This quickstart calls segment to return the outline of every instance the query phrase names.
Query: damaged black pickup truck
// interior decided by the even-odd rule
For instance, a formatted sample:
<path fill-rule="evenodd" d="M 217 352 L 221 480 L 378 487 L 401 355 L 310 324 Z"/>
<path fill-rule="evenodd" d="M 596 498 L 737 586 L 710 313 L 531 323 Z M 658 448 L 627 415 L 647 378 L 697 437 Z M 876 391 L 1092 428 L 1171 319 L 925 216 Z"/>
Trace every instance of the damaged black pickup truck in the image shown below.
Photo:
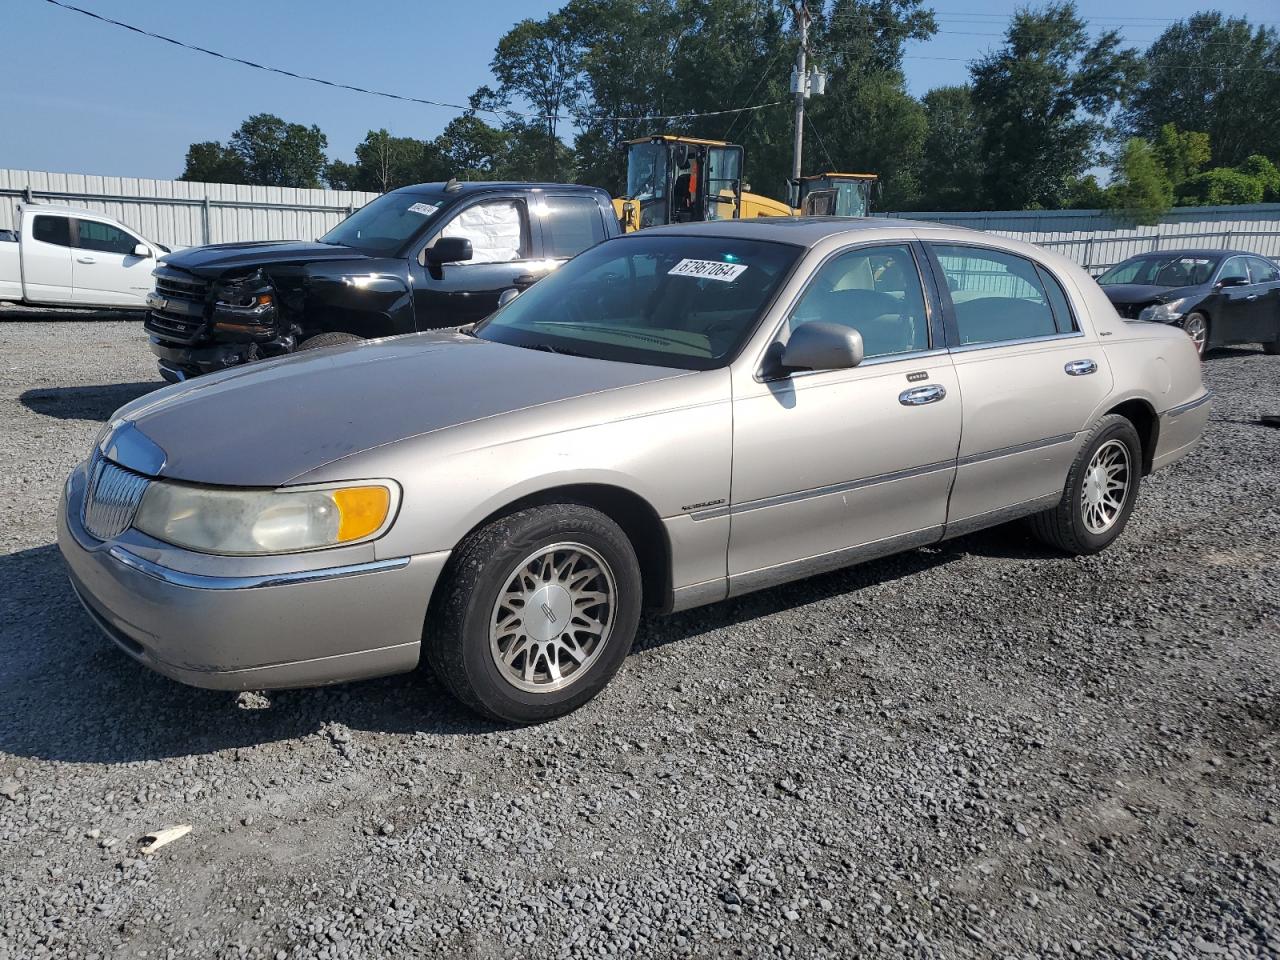
<path fill-rule="evenodd" d="M 155 271 L 155 290 L 149 296 L 145 326 L 163 378 L 174 381 L 260 359 L 361 338 L 373 338 L 470 323 L 490 314 L 507 291 L 521 291 L 571 256 L 621 232 L 606 191 L 577 185 L 450 181 L 402 188 L 373 200 L 315 242 L 261 242 L 211 245 L 166 255 Z"/>

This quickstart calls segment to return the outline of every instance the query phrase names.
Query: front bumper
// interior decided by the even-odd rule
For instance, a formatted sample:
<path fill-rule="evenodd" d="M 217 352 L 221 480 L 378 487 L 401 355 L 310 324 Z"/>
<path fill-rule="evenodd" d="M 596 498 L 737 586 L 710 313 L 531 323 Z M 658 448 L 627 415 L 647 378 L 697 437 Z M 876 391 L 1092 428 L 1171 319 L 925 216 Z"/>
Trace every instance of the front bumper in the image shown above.
<path fill-rule="evenodd" d="M 231 343 L 217 343 L 200 347 L 179 345 L 151 336 L 149 345 L 151 351 L 157 358 L 161 375 L 170 382 L 180 382 L 191 377 L 232 367 L 257 359 L 259 355 L 255 344 Z"/>
<path fill-rule="evenodd" d="M 59 511 L 58 539 L 74 590 L 95 623 L 127 654 L 160 673 L 192 686 L 230 690 L 256 690 L 320 685 L 408 671 L 417 667 L 426 611 L 432 591 L 448 557 L 448 552 L 318 567 L 316 553 L 272 558 L 273 570 L 254 562 L 238 573 L 226 565 L 215 574 L 181 569 L 210 559 L 158 543 L 134 543 L 141 536 L 129 531 L 117 541 L 100 542 L 87 533 L 80 520 L 86 479 L 82 466 L 67 481 Z"/>

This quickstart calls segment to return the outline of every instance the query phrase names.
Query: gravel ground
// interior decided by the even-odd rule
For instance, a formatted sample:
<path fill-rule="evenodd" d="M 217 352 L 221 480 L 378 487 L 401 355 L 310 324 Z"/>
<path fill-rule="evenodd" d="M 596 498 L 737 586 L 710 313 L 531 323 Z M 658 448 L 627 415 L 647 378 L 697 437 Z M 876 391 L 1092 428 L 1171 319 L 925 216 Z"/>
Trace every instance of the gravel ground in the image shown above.
<path fill-rule="evenodd" d="M 1147 481 L 1127 534 L 1104 556 L 1073 560 L 1049 555 L 1012 527 L 642 625 L 639 646 L 603 697 L 572 716 L 534 729 L 499 729 L 461 712 L 426 673 L 325 689 L 240 697 L 185 688 L 138 667 L 97 635 L 71 596 L 53 540 L 58 486 L 112 409 L 158 384 L 137 323 L 0 323 L 0 480 L 7 496 L 0 577 L 0 957 L 571 957 L 584 956 L 1243 957 L 1280 956 L 1280 593 L 1280 432 L 1255 424 L 1259 413 L 1280 412 L 1280 361 L 1249 348 L 1217 352 L 1204 367 L 1218 398 L 1205 443 L 1196 454 Z M 187 823 L 193 832 L 144 859 L 136 843 L 150 829 Z"/>

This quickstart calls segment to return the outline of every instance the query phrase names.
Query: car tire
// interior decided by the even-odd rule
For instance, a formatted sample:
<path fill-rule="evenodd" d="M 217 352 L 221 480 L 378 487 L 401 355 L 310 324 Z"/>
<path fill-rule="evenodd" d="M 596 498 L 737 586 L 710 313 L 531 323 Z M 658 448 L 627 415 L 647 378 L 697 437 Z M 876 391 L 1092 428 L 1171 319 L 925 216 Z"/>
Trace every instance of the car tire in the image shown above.
<path fill-rule="evenodd" d="M 302 341 L 297 348 L 297 352 L 333 346 L 360 341 L 361 337 L 343 332 L 327 332 L 313 336 Z"/>
<path fill-rule="evenodd" d="M 1208 316 L 1199 311 L 1192 311 L 1184 320 L 1182 324 L 1183 329 L 1191 338 L 1202 361 L 1208 348 L 1210 329 L 1210 322 Z"/>
<path fill-rule="evenodd" d="M 1140 439 L 1132 423 L 1121 415 L 1109 414 L 1098 422 L 1072 464 L 1061 500 L 1057 505 L 1030 518 L 1031 531 L 1038 539 L 1062 551 L 1075 555 L 1093 554 L 1105 549 L 1123 532 L 1135 503 L 1142 472 L 1142 452 Z M 1123 482 L 1119 499 L 1115 497 L 1117 491 L 1109 484 Z"/>
<path fill-rule="evenodd" d="M 1280 340 L 1276 340 L 1268 343 L 1263 343 L 1263 349 L 1266 354 L 1271 355 L 1280 355 Z"/>
<path fill-rule="evenodd" d="M 513 724 L 536 724 L 569 713 L 593 698 L 617 672 L 632 647 L 642 605 L 642 577 L 634 548 L 622 529 L 603 513 L 581 504 L 559 503 L 519 510 L 496 520 L 470 535 L 452 555 L 441 591 L 431 606 L 424 638 L 426 657 L 437 676 L 460 702 L 486 718 Z"/>

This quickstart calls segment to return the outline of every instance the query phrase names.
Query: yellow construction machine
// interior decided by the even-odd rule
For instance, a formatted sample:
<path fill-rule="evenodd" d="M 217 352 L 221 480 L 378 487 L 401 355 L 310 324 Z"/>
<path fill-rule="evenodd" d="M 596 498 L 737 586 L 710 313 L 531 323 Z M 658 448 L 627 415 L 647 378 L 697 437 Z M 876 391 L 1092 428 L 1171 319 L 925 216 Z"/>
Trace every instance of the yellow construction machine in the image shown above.
<path fill-rule="evenodd" d="M 687 222 L 791 215 L 795 212 L 787 204 L 745 191 L 743 181 L 743 147 L 725 142 L 670 135 L 659 135 L 627 141 L 627 183 L 624 197 L 612 201 L 625 233 L 651 226 Z"/>
<path fill-rule="evenodd" d="M 698 221 L 798 215 L 835 216 L 867 216 L 877 176 L 873 174 L 825 173 L 792 181 L 800 208 L 745 190 L 743 177 L 744 151 L 740 145 L 676 135 L 656 135 L 626 142 L 627 160 L 627 183 L 624 196 L 612 202 L 625 233 L 651 226 Z"/>

